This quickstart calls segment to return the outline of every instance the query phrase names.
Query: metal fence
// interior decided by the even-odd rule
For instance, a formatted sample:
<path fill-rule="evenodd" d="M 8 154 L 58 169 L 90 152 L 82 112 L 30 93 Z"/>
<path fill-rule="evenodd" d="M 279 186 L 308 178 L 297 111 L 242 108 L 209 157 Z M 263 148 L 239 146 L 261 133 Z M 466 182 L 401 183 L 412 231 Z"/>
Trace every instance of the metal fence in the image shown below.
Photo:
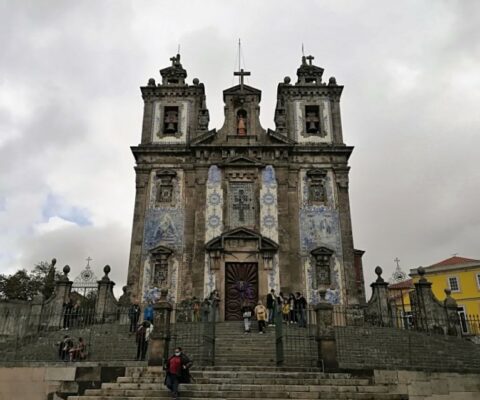
<path fill-rule="evenodd" d="M 363 326 L 392 327 L 398 329 L 425 332 L 431 334 L 435 334 L 467 337 L 480 335 L 480 317 L 477 315 L 471 315 L 459 314 L 449 318 L 447 314 L 443 315 L 427 315 L 414 309 L 408 311 L 403 308 L 399 308 L 392 307 L 390 313 L 384 314 L 377 313 L 371 314 L 364 308 L 348 308 L 341 306 L 334 306 L 333 315 L 333 326 Z"/>
<path fill-rule="evenodd" d="M 317 327 L 316 322 L 316 313 L 311 307 L 303 310 L 297 310 L 284 316 L 280 312 L 276 314 L 275 321 L 275 331 L 276 359 L 277 365 L 281 365 L 311 367 L 317 367 L 319 362 L 318 351 L 318 344 L 316 338 Z"/>
<path fill-rule="evenodd" d="M 215 328 L 217 317 L 217 310 L 212 308 L 210 314 L 202 316 L 198 311 L 189 305 L 178 305 L 172 310 L 171 323 L 171 336 L 168 345 L 168 356 L 172 355 L 175 347 L 181 347 L 197 366 L 215 365 Z"/>

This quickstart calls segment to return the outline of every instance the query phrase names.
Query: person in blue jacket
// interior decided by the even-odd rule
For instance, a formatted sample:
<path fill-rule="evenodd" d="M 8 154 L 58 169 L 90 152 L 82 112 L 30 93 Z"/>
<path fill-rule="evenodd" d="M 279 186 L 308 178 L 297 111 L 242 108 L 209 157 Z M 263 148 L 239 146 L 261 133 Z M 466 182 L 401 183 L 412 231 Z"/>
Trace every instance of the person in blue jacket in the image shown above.
<path fill-rule="evenodd" d="M 144 311 L 144 321 L 148 321 L 151 323 L 153 323 L 154 315 L 154 311 L 152 305 L 153 304 L 148 304 Z"/>

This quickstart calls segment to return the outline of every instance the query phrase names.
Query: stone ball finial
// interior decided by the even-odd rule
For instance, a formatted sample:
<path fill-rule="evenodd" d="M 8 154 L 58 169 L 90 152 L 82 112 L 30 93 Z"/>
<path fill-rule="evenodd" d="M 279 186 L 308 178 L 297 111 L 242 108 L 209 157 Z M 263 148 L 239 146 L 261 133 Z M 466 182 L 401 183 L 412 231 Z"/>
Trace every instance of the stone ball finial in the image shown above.
<path fill-rule="evenodd" d="M 103 270 L 105 274 L 105 276 L 109 276 L 108 275 L 111 271 L 111 267 L 109 265 L 105 265 L 103 269 Z"/>
<path fill-rule="evenodd" d="M 155 80 L 154 78 L 150 78 L 148 81 L 148 86 L 155 86 L 156 84 Z"/>
<path fill-rule="evenodd" d="M 381 267 L 379 266 L 377 266 L 374 271 L 377 276 L 377 280 L 376 281 L 377 283 L 384 282 L 384 281 L 381 275 L 382 275 L 383 271 Z"/>
<path fill-rule="evenodd" d="M 125 295 L 128 291 L 128 286 L 126 285 L 124 286 L 123 286 L 122 290 Z"/>
<path fill-rule="evenodd" d="M 53 258 L 51 262 L 51 266 L 54 267 L 55 266 L 57 261 L 56 258 Z"/>
<path fill-rule="evenodd" d="M 445 288 L 447 289 L 444 289 L 444 291 L 447 297 L 450 297 L 451 293 L 451 290 L 449 288 Z"/>
<path fill-rule="evenodd" d="M 65 276 L 66 278 L 69 273 L 70 271 L 71 270 L 69 265 L 65 265 L 63 268 L 63 272 Z"/>
<path fill-rule="evenodd" d="M 291 80 L 292 79 L 288 76 L 287 75 L 284 79 L 284 84 L 288 84 L 286 85 L 290 84 Z"/>
<path fill-rule="evenodd" d="M 328 85 L 331 86 L 336 86 L 337 84 L 336 78 L 332 76 L 332 77 L 329 78 L 329 82 Z"/>
<path fill-rule="evenodd" d="M 200 82 L 198 78 L 194 78 L 193 80 L 193 84 L 196 86 L 199 85 Z"/>
<path fill-rule="evenodd" d="M 425 275 L 426 272 L 424 268 L 425 267 L 420 266 L 417 268 L 417 272 L 420 277 L 419 282 L 427 282 L 427 278 L 426 280 Z"/>

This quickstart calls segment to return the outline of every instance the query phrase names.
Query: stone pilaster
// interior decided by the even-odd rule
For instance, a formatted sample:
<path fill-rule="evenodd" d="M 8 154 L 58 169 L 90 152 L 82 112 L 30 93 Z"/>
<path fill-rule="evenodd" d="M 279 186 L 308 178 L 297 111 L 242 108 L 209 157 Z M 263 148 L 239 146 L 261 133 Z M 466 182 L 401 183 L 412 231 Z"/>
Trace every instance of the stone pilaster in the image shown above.
<path fill-rule="evenodd" d="M 64 310 L 64 305 L 69 299 L 73 282 L 69 280 L 68 275 L 70 271 L 70 267 L 66 264 L 63 269 L 64 275 L 60 277 L 60 279 L 55 282 L 55 289 L 54 294 L 50 308 L 50 316 L 51 320 L 48 325 L 54 327 L 62 327 L 63 314 Z"/>
<path fill-rule="evenodd" d="M 345 305 L 359 304 L 356 288 L 354 262 L 354 251 L 352 229 L 350 210 L 348 175 L 349 167 L 346 166 L 341 169 L 335 169 L 335 175 L 337 186 L 338 207 L 340 222 L 343 257 L 343 269 L 342 273 L 344 276 L 342 277 L 344 284 L 343 292 Z"/>
<path fill-rule="evenodd" d="M 153 305 L 154 313 L 153 330 L 149 342 L 149 355 L 148 366 L 155 366 L 164 365 L 168 357 L 170 340 L 171 338 L 171 332 L 170 319 L 171 321 L 172 304 L 166 301 L 167 295 L 166 291 L 162 291 L 161 301 Z"/>
<path fill-rule="evenodd" d="M 319 291 L 320 301 L 315 305 L 316 319 L 317 324 L 316 339 L 318 346 L 318 350 L 319 366 L 324 368 L 326 371 L 338 369 L 338 365 L 336 347 L 333 325 L 333 305 L 327 302 L 325 298 L 326 293 L 326 289 L 320 289 Z"/>
<path fill-rule="evenodd" d="M 130 289 L 132 300 L 142 301 L 142 277 L 143 273 L 142 256 L 142 250 L 144 233 L 144 229 L 146 205 L 148 200 L 149 169 L 141 169 L 137 167 L 136 170 L 136 193 L 134 213 L 132 230 L 130 255 L 127 281 L 127 285 Z"/>
<path fill-rule="evenodd" d="M 374 271 L 377 275 L 377 280 L 370 285 L 372 289 L 372 295 L 367 305 L 365 312 L 365 318 L 371 323 L 377 326 L 391 326 L 392 320 L 388 300 L 388 282 L 385 282 L 381 275 L 383 271 L 381 267 L 377 266 Z"/>
<path fill-rule="evenodd" d="M 95 314 L 98 322 L 110 321 L 114 321 L 116 319 L 118 308 L 118 303 L 114 296 L 113 291 L 113 287 L 115 283 L 109 279 L 108 274 L 110 273 L 111 269 L 109 265 L 104 266 L 104 272 L 105 274 L 99 282 L 98 280 L 98 293 L 95 306 Z"/>

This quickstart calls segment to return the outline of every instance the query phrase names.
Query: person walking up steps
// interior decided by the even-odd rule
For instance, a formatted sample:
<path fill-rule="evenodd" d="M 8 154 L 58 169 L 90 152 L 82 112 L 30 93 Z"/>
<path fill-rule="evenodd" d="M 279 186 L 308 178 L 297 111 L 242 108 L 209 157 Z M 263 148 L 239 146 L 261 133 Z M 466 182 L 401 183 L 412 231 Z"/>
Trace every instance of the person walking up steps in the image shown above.
<path fill-rule="evenodd" d="M 260 300 L 254 310 L 256 318 L 258 322 L 258 327 L 260 335 L 261 334 L 263 334 L 265 329 L 266 323 L 267 314 L 267 310 Z"/>
<path fill-rule="evenodd" d="M 270 293 L 267 296 L 267 304 L 268 320 L 268 324 L 274 326 L 274 320 L 277 303 L 277 300 L 274 289 L 271 289 Z"/>
<path fill-rule="evenodd" d="M 138 329 L 136 333 L 137 353 L 136 360 L 144 361 L 146 356 L 150 335 L 153 330 L 153 325 L 148 321 L 144 321 Z"/>
<path fill-rule="evenodd" d="M 190 383 L 190 374 L 189 370 L 192 365 L 191 360 L 183 352 L 181 347 L 177 347 L 174 351 L 174 355 L 170 357 L 167 361 L 166 366 L 166 371 L 165 384 L 172 393 L 174 399 L 179 399 L 179 383 Z"/>
<path fill-rule="evenodd" d="M 244 322 L 244 330 L 245 334 L 250 333 L 251 322 L 252 312 L 252 307 L 245 301 L 243 304 L 241 309 L 242 315 Z"/>

